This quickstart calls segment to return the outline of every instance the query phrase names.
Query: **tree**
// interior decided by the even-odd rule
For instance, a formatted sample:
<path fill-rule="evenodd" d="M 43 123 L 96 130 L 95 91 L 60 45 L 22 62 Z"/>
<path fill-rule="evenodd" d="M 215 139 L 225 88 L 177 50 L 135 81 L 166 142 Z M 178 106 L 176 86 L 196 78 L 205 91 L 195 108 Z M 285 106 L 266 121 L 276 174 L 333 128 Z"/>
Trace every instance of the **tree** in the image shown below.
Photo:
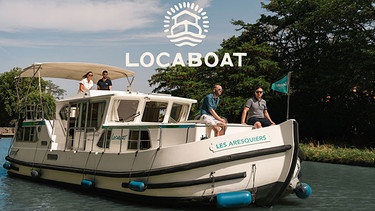
<path fill-rule="evenodd" d="M 52 94 L 56 96 L 62 95 L 56 94 L 53 91 L 49 93 L 46 90 L 47 87 L 54 87 L 54 89 L 60 91 L 57 93 L 64 92 L 64 90 L 60 89 L 55 85 L 52 82 L 41 79 L 41 93 L 39 93 L 39 89 L 38 80 L 35 78 L 18 78 L 19 73 L 23 70 L 20 68 L 14 68 L 8 72 L 5 72 L 0 75 L 0 79 L 2 82 L 0 85 L 0 99 L 3 99 L 0 103 L 0 124 L 3 126 L 10 126 L 10 122 L 15 122 L 11 120 L 19 119 L 19 113 L 24 111 L 26 104 L 34 104 L 39 106 L 43 105 L 46 114 L 50 117 L 54 116 L 55 104 L 54 106 L 55 100 Z"/>
<path fill-rule="evenodd" d="M 208 67 L 204 65 L 196 68 L 179 66 L 164 68 L 158 68 L 157 73 L 153 75 L 149 81 L 150 86 L 157 85 L 153 92 L 159 92 L 168 93 L 173 95 L 191 98 L 199 100 L 199 103 L 192 108 L 192 116 L 199 116 L 199 109 L 205 95 L 211 92 L 214 84 L 220 84 L 224 90 L 218 110 L 219 114 L 225 117 L 231 122 L 239 122 L 241 112 L 248 98 L 252 96 L 255 86 L 263 86 L 265 91 L 269 91 L 270 83 L 278 74 L 279 69 L 277 63 L 270 60 L 273 52 L 269 46 L 262 44 L 257 44 L 252 40 L 248 42 L 242 42 L 237 37 L 232 37 L 223 41 L 222 46 L 216 53 L 221 61 L 225 53 L 242 52 L 246 52 L 248 56 L 242 59 L 242 68 L 238 66 L 237 58 L 232 58 L 232 62 L 236 64 L 233 68 L 228 65 L 221 67 Z"/>
<path fill-rule="evenodd" d="M 165 69 L 159 69 L 157 74 L 150 79 L 150 85 L 160 85 L 153 91 L 165 91 L 173 94 L 200 99 L 210 90 L 210 86 L 215 83 L 220 83 L 225 89 L 219 109 L 232 120 L 236 120 L 239 112 L 242 108 L 246 99 L 251 95 L 251 87 L 256 84 L 264 87 L 265 91 L 269 91 L 269 84 L 292 70 L 292 78 L 291 117 L 300 121 L 302 137 L 329 140 L 341 139 L 358 140 L 351 144 L 371 144 L 375 147 L 375 140 L 371 134 L 375 124 L 375 98 L 375 32 L 375 0 L 272 0 L 267 4 L 261 5 L 271 13 L 262 16 L 255 24 L 247 24 L 240 20 L 231 21 L 242 33 L 237 37 L 233 37 L 223 41 L 221 49 L 217 52 L 222 59 L 223 52 L 248 52 L 243 67 L 220 67 L 212 68 L 202 67 L 198 68 L 172 67 Z M 271 105 L 280 104 L 286 100 L 276 94 L 266 96 L 272 98 Z M 189 76 L 182 77 L 186 72 Z M 177 82 L 175 76 L 180 77 Z"/>
<path fill-rule="evenodd" d="M 46 82 L 45 92 L 53 96 L 54 98 L 58 100 L 63 98 L 64 94 L 67 91 L 63 89 L 62 89 L 57 85 L 52 82 L 51 80 L 44 81 Z"/>
<path fill-rule="evenodd" d="M 367 142 L 375 142 L 373 136 L 370 136 L 372 128 L 375 128 L 375 119 L 374 112 L 368 112 L 375 110 L 375 63 L 374 59 L 375 51 L 374 23 L 375 13 L 375 0 L 273 0 L 267 5 L 263 4 L 263 7 L 270 11 L 272 15 L 263 15 L 256 24 L 245 24 L 241 22 L 235 22 L 243 27 L 250 36 L 257 38 L 258 43 L 267 43 L 275 49 L 273 59 L 277 61 L 284 72 L 293 71 L 293 85 L 292 110 L 295 118 L 300 119 L 302 132 L 305 137 L 325 138 L 323 139 L 347 138 L 352 140 L 356 137 Z"/>

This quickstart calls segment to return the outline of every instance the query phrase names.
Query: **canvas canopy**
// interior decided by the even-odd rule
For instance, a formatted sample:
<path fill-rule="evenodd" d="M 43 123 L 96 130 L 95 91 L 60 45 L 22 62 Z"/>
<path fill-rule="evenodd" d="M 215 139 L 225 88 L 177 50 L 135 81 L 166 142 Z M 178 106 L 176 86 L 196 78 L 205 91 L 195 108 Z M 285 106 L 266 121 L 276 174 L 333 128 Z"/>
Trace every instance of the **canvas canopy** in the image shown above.
<path fill-rule="evenodd" d="M 108 75 L 111 80 L 114 80 L 119 78 L 136 76 L 134 72 L 117 67 L 108 65 L 91 63 L 73 62 L 48 62 L 44 63 L 35 63 L 28 67 L 24 68 L 24 70 L 20 73 L 19 77 L 41 77 L 58 78 L 76 80 L 81 80 L 86 73 L 90 71 L 93 72 L 95 78 L 101 78 L 102 72 L 105 70 L 107 70 L 109 74 Z"/>

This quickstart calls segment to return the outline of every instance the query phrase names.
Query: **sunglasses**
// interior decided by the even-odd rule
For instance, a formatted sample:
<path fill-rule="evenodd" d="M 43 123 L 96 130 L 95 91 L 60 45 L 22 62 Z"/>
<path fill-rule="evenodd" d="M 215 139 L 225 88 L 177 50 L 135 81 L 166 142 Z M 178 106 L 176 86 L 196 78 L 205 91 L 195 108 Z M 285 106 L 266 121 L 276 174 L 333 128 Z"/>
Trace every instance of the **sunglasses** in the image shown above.
<path fill-rule="evenodd" d="M 90 76 L 94 76 L 91 74 L 87 75 Z"/>
<path fill-rule="evenodd" d="M 256 93 L 260 93 L 260 94 L 264 92 L 262 91 L 256 91 Z"/>

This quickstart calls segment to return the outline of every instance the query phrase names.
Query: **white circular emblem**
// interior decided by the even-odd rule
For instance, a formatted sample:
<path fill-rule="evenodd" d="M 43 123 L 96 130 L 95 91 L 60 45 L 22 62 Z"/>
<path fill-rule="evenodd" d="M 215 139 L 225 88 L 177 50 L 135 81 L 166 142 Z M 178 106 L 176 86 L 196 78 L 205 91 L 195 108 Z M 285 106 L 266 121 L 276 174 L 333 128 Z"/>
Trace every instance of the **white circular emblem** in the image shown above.
<path fill-rule="evenodd" d="M 176 5 L 168 10 L 164 20 L 164 32 L 168 33 L 167 38 L 177 46 L 182 46 L 186 45 L 191 46 L 195 46 L 203 40 L 207 36 L 203 33 L 207 33 L 209 26 L 208 16 L 206 16 L 206 12 L 196 4 L 187 2 L 183 2 Z"/>

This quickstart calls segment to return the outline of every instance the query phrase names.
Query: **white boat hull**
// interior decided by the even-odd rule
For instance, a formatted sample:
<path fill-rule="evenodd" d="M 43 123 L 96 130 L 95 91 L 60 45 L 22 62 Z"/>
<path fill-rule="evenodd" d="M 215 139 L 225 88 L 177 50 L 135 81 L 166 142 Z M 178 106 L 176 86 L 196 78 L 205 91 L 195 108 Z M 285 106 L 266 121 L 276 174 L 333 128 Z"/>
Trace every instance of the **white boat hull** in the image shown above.
<path fill-rule="evenodd" d="M 294 192 L 301 198 L 306 198 L 311 192 L 307 185 L 301 185 L 298 178 L 300 169 L 298 138 L 298 123 L 294 120 L 289 120 L 278 125 L 257 129 L 249 125 L 235 124 L 231 123 L 227 125 L 224 135 L 215 137 L 210 126 L 194 120 L 188 120 L 192 106 L 197 100 L 157 93 L 147 94 L 131 91 L 130 87 L 125 91 L 114 91 L 92 90 L 64 99 L 56 101 L 54 117 L 48 118 L 48 108 L 41 102 L 37 105 L 33 103 L 19 106 L 20 118 L 17 125 L 14 138 L 4 165 L 10 175 L 28 178 L 43 182 L 51 182 L 84 188 L 90 191 L 114 192 L 113 196 L 132 196 L 136 199 L 152 199 L 157 202 L 169 204 L 181 201 L 208 203 L 213 203 L 220 207 L 246 206 L 252 203 L 261 206 L 270 206 L 287 195 Z M 52 62 L 34 64 L 26 68 L 20 73 L 19 77 L 29 77 L 37 75 L 41 77 L 55 77 L 79 80 L 88 69 L 98 76 L 104 69 L 110 72 L 112 79 L 126 76 L 131 86 L 130 77 L 134 76 L 133 72 L 108 65 L 81 63 Z"/>
<path fill-rule="evenodd" d="M 291 181 L 295 178 L 295 171 L 298 159 L 298 125 L 293 119 L 280 125 L 261 129 L 208 139 L 196 142 L 129 153 L 98 153 L 90 151 L 60 150 L 54 150 L 39 148 L 13 147 L 7 159 L 13 166 L 8 172 L 12 175 L 19 175 L 30 177 L 33 170 L 38 172 L 37 179 L 81 186 L 82 180 L 92 181 L 92 189 L 109 191 L 147 197 L 160 198 L 174 198 L 184 200 L 208 201 L 220 193 L 248 190 L 253 193 L 255 203 L 262 206 L 275 204 L 285 193 L 293 190 Z M 128 185 L 132 181 L 143 182 L 146 186 L 144 190 L 138 191 L 131 190 Z M 257 143 L 254 137 L 263 137 L 267 136 L 266 141 Z"/>

